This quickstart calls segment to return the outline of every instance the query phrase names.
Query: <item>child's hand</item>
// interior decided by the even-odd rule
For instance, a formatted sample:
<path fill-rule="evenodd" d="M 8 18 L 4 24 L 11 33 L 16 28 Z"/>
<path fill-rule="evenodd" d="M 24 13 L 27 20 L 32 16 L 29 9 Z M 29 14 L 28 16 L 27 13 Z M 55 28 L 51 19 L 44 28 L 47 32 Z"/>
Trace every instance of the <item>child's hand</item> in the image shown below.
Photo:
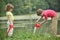
<path fill-rule="evenodd" d="M 36 23 L 35 26 L 37 28 L 41 27 L 40 26 L 40 23 Z"/>

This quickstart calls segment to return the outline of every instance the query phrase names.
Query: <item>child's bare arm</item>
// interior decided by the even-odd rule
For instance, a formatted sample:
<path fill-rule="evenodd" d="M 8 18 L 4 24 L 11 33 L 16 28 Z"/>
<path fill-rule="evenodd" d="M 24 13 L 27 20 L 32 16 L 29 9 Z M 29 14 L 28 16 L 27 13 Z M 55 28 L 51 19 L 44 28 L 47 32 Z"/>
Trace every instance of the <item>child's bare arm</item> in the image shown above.
<path fill-rule="evenodd" d="M 10 15 L 9 14 L 8 18 L 10 22 L 10 25 L 14 25 L 13 24 L 12 22 L 14 22 L 10 19 Z"/>
<path fill-rule="evenodd" d="M 42 25 L 48 20 L 44 20 L 41 24 Z"/>
<path fill-rule="evenodd" d="M 35 23 L 36 23 L 44 17 L 42 16 L 40 17 L 39 17 Z"/>

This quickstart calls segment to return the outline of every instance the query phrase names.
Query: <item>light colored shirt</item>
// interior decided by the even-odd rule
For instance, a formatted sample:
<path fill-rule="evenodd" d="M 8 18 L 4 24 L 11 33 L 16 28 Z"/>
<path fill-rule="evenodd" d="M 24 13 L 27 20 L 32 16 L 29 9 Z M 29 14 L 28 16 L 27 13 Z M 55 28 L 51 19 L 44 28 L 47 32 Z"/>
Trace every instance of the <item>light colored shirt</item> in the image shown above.
<path fill-rule="evenodd" d="M 7 19 L 9 20 L 8 16 L 10 16 L 10 19 L 13 20 L 14 20 L 14 16 L 13 16 L 12 12 L 6 12 Z"/>

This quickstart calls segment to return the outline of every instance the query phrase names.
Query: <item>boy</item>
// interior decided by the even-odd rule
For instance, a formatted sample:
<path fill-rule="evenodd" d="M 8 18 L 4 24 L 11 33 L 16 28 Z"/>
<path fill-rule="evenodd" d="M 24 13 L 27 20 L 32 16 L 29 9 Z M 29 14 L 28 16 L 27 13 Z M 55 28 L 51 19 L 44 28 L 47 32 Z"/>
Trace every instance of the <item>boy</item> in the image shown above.
<path fill-rule="evenodd" d="M 38 23 L 38 21 L 42 19 L 44 17 L 46 18 L 44 20 L 41 24 L 41 25 L 45 23 L 49 17 L 50 19 L 51 17 L 52 22 L 50 26 L 51 26 L 51 32 L 55 34 L 56 34 L 57 30 L 57 15 L 55 11 L 53 10 L 47 9 L 49 10 L 38 9 L 37 11 L 37 15 L 40 16 L 37 20 L 36 23 Z"/>
<path fill-rule="evenodd" d="M 7 4 L 5 9 L 6 11 L 6 15 L 8 20 L 7 23 L 8 28 L 7 31 L 8 36 L 12 36 L 13 32 L 13 26 L 14 18 L 12 13 L 14 6 L 11 4 Z"/>

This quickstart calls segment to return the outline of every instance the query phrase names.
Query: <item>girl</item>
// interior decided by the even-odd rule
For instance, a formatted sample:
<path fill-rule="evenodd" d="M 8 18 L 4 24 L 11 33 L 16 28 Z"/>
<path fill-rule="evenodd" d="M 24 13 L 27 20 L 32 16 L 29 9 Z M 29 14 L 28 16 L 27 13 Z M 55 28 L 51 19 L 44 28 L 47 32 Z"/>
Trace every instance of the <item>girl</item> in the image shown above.
<path fill-rule="evenodd" d="M 37 15 L 40 16 L 37 20 L 36 23 L 38 23 L 38 21 L 42 19 L 44 17 L 46 18 L 44 20 L 41 24 L 41 25 L 45 23 L 49 17 L 51 18 L 52 22 L 50 26 L 51 28 L 51 32 L 55 34 L 57 33 L 57 15 L 55 11 L 53 10 L 49 10 L 51 9 L 46 10 L 38 9 L 37 11 Z"/>
<path fill-rule="evenodd" d="M 8 20 L 7 23 L 8 28 L 7 31 L 8 36 L 12 36 L 13 32 L 13 26 L 14 18 L 12 13 L 14 6 L 11 4 L 7 4 L 6 7 L 6 15 Z"/>

